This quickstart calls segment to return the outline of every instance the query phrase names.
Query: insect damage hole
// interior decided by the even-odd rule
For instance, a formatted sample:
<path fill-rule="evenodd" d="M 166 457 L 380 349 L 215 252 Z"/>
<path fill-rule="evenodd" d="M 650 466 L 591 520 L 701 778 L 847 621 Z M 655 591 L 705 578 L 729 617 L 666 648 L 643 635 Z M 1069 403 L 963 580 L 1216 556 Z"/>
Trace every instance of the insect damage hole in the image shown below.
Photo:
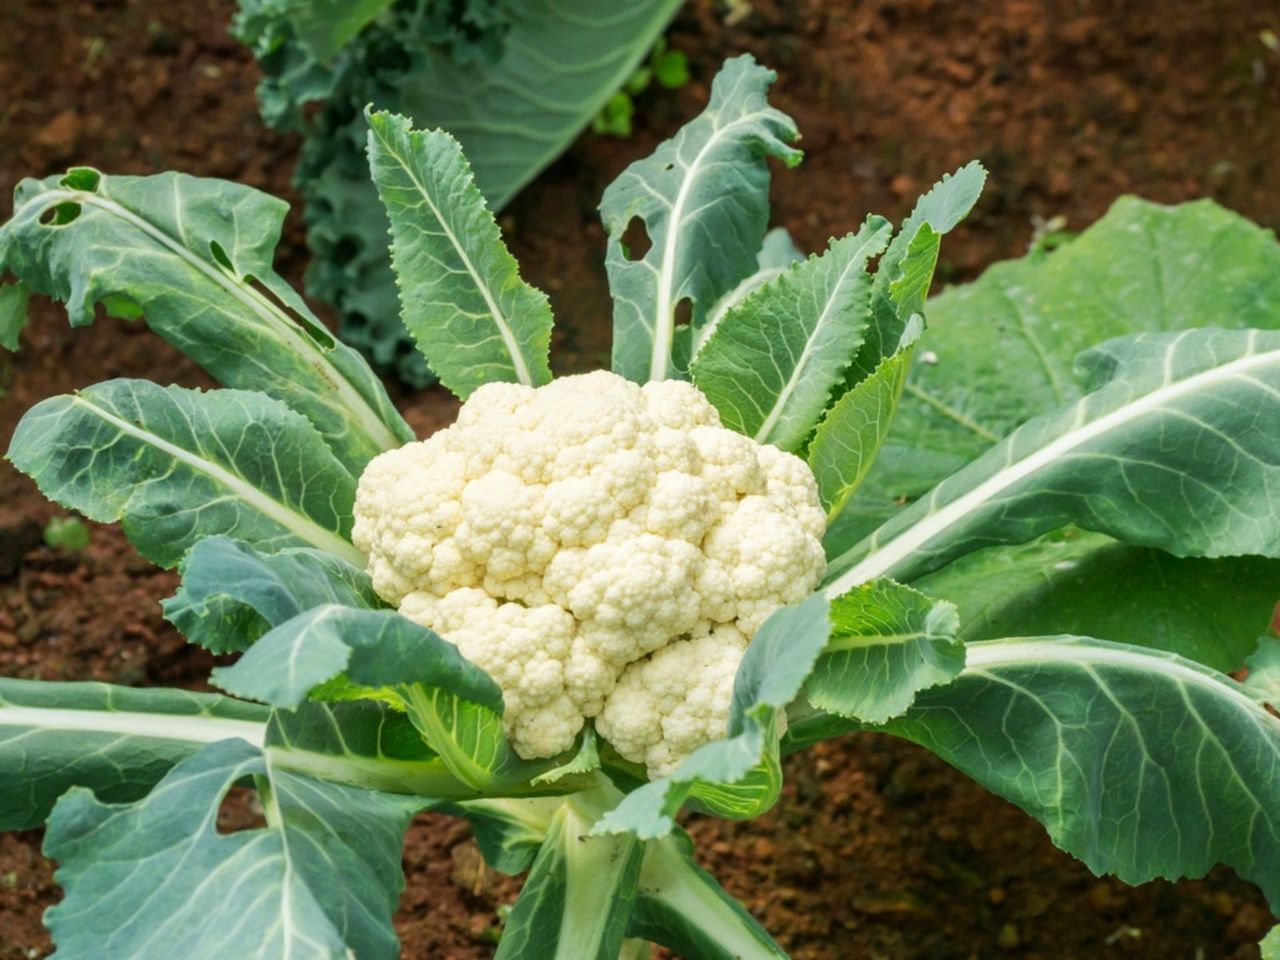
<path fill-rule="evenodd" d="M 620 243 L 623 255 L 628 261 L 637 261 L 645 258 L 653 245 L 645 223 L 641 217 L 635 215 L 629 222 L 620 239 Z"/>
<path fill-rule="evenodd" d="M 46 226 L 58 227 L 67 225 L 75 221 L 81 214 L 82 208 L 79 203 L 68 201 L 51 206 L 44 211 L 39 218 L 39 223 Z"/>
<path fill-rule="evenodd" d="M 241 832 L 265 829 L 267 824 L 259 793 L 250 787 L 232 787 L 221 800 L 216 821 L 216 829 L 219 834 L 225 836 Z"/>

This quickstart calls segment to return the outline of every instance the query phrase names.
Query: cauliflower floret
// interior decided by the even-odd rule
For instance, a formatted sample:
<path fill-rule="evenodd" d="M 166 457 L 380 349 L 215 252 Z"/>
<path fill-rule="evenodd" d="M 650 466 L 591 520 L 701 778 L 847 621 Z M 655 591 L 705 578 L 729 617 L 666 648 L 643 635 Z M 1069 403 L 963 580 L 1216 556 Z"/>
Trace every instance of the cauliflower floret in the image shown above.
<path fill-rule="evenodd" d="M 666 381 L 639 386 L 609 372 L 562 378 L 540 388 L 494 383 L 474 391 L 451 428 L 373 459 L 359 481 L 353 540 L 366 553 L 375 591 L 411 619 L 437 630 L 492 676 L 504 693 L 506 729 L 516 751 L 524 757 L 551 757 L 567 749 L 589 717 L 625 758 L 646 764 L 652 775 L 669 770 L 697 746 L 724 733 L 733 678 L 748 639 L 775 608 L 802 599 L 815 587 L 825 569 L 821 538 L 824 520 L 813 476 L 801 459 L 723 428 L 711 403 L 690 383 Z"/>
<path fill-rule="evenodd" d="M 747 646 L 747 637 L 733 625 L 723 624 L 704 637 L 677 641 L 626 667 L 596 723 L 596 728 L 625 758 L 644 763 L 651 777 L 669 775 L 684 757 L 703 744 L 726 735 L 735 675 Z"/>

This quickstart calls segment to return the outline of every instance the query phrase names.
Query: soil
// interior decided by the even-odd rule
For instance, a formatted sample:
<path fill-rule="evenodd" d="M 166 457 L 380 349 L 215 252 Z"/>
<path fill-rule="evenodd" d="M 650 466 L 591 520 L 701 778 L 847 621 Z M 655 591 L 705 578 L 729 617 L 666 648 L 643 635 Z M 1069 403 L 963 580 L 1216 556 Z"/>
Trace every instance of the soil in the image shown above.
<path fill-rule="evenodd" d="M 972 5 L 915 0 L 757 2 L 731 27 L 721 2 L 692 0 L 670 31 L 671 44 L 689 53 L 694 80 L 682 90 L 642 94 L 631 139 L 584 137 L 510 206 L 500 219 L 528 279 L 548 290 L 558 314 L 557 365 L 564 371 L 599 365 L 607 354 L 609 312 L 596 203 L 605 184 L 701 108 L 717 64 L 745 49 L 780 71 L 775 103 L 798 118 L 808 156 L 801 170 L 775 178 L 775 216 L 810 250 L 855 227 L 870 209 L 899 217 L 938 175 L 976 156 L 993 172 L 978 212 L 946 241 L 942 278 L 970 279 L 991 262 L 1023 251 L 1037 224 L 1058 216 L 1073 230 L 1089 224 L 1125 191 L 1168 202 L 1209 195 L 1270 227 L 1280 226 L 1280 183 L 1268 161 L 1280 154 L 1280 56 L 1274 47 L 1275 13 L 1250 0 L 1163 0 L 1160 4 L 1087 0 L 992 0 Z M 690 821 L 706 864 L 798 958 L 938 960 L 1001 956 L 1032 958 L 1119 957 L 1251 958 L 1271 918 L 1257 890 L 1221 870 L 1204 880 L 1126 888 L 1055 850 L 1037 824 L 911 744 L 856 735 L 790 759 L 785 797 L 772 813 L 750 824 Z M 296 141 L 263 129 L 254 102 L 255 66 L 226 32 L 234 0 L 7 0 L 0 53 L 0 195 L 19 179 L 83 163 L 121 174 L 173 170 L 238 179 L 287 198 Z M 12 676 L 202 687 L 212 662 L 163 622 L 158 605 L 177 580 L 136 557 L 115 528 L 91 525 L 91 546 L 77 554 L 40 545 L 40 530 L 57 511 L 7 465 L 0 467 L 0 672 Z M 405 846 L 406 888 L 396 920 L 407 957 L 491 957 L 500 906 L 513 900 L 519 883 L 485 869 L 463 823 L 430 814 L 414 821 Z M 110 377 L 163 375 L 176 383 L 205 386 L 203 374 L 142 329 L 106 320 L 72 334 L 60 309 L 40 302 L 18 357 L 0 359 L 0 442 L 6 443 L 20 414 L 40 399 Z M 0 960 L 42 957 L 51 949 L 39 913 L 59 896 L 36 831 L 0 836 Z M 452 401 L 428 391 L 397 396 L 415 428 L 424 433 L 450 418 Z M 306 259 L 296 212 L 280 249 L 280 269 L 296 281 Z M 252 812 L 239 800 L 225 808 L 230 827 L 251 823 Z"/>

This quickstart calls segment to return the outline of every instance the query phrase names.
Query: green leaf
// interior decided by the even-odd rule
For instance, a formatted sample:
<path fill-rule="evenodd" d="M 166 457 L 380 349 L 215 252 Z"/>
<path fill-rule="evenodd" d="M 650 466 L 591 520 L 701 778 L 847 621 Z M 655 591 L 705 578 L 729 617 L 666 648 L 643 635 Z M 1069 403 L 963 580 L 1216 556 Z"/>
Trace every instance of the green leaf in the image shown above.
<path fill-rule="evenodd" d="M 7 785 L 0 793 L 0 830 L 30 829 L 41 825 L 58 797 L 73 785 L 92 788 L 104 801 L 130 801 L 144 795 L 174 765 L 215 741 L 237 737 L 255 745 L 263 742 L 268 712 L 264 707 L 222 696 L 161 689 L 135 689 L 95 683 L 64 683 L 0 678 L 0 777 Z"/>
<path fill-rule="evenodd" d="M 976 282 L 948 290 L 928 302 L 929 329 L 911 377 L 894 432 L 866 486 L 852 506 L 862 513 L 859 527 L 844 541 L 847 547 L 893 513 L 902 497 L 915 499 L 984 452 L 1030 417 L 1079 398 L 1086 388 L 1072 365 L 1076 354 L 1104 340 L 1129 333 L 1205 327 L 1280 329 L 1280 246 L 1272 233 L 1207 200 L 1167 207 L 1128 196 L 1117 201 L 1108 214 L 1069 243 L 1047 255 L 1042 252 L 992 267 Z"/>
<path fill-rule="evenodd" d="M 571 795 L 555 815 L 503 932 L 494 960 L 618 960 L 635 897 L 644 845 L 632 835 L 591 835 L 592 828 L 601 813 L 593 793 Z"/>
<path fill-rule="evenodd" d="M 202 539 L 187 553 L 181 564 L 182 582 L 176 594 L 162 602 L 165 617 L 190 640 L 218 654 L 246 650 L 267 631 L 311 608 L 327 604 L 373 609 L 383 606 L 364 571 L 330 553 L 313 549 L 288 549 L 266 555 L 248 544 L 221 535 Z"/>
<path fill-rule="evenodd" d="M 596 832 L 611 833 L 630 832 L 644 839 L 666 836 L 674 827 L 674 815 L 691 795 L 703 809 L 725 818 L 747 819 L 763 813 L 775 802 L 782 786 L 778 744 L 780 715 L 801 690 L 829 635 L 828 602 L 818 593 L 799 604 L 779 609 L 766 620 L 751 642 L 736 675 L 728 737 L 703 746 L 685 759 L 673 773 L 633 790 L 596 825 Z"/>
<path fill-rule="evenodd" d="M 1280 466 L 1273 453 L 1280 441 L 1280 332 L 1193 330 L 1172 334 L 1144 334 L 1113 340 L 1083 354 L 1079 361 L 1098 388 L 1083 399 L 1028 422 L 989 453 L 942 483 L 925 499 L 898 514 L 873 535 L 829 564 L 830 594 L 838 594 L 859 583 L 885 575 L 908 581 L 975 549 L 996 544 L 1024 542 L 1069 523 L 1184 556 L 1280 555 L 1280 513 L 1270 492 L 1280 481 Z"/>
<path fill-rule="evenodd" d="M 1280 901 L 1280 723 L 1247 688 L 1203 666 L 1166 653 L 1083 638 L 1054 637 L 998 641 L 969 645 L 965 670 L 954 683 L 921 693 L 911 711 L 882 728 L 917 742 L 1044 823 L 1053 841 L 1098 874 L 1113 873 L 1131 885 L 1155 878 L 1199 877 L 1221 862 L 1261 887 L 1274 908 Z"/>
<path fill-rule="evenodd" d="M 72 326 L 90 324 L 99 301 L 117 315 L 146 318 L 153 330 L 227 386 L 262 391 L 310 419 L 347 468 L 357 474 L 371 457 L 414 437 L 392 406 L 380 382 L 358 354 L 334 340 L 297 294 L 273 272 L 271 261 L 288 205 L 253 189 L 228 182 L 168 173 L 149 177 L 108 176 L 80 167 L 62 177 L 24 181 L 16 188 L 14 217 L 0 229 L 0 271 L 11 270 L 30 288 L 66 302 Z"/>
<path fill-rule="evenodd" d="M 467 661 L 454 645 L 392 611 L 327 605 L 312 608 L 263 635 L 233 666 L 214 669 L 211 681 L 226 691 L 281 707 L 296 706 L 318 687 L 340 675 L 371 689 L 388 688 L 401 702 L 424 739 L 458 778 L 478 790 L 497 790 L 519 785 L 560 764 L 552 760 L 525 763 L 509 747 L 502 725 L 503 702 L 500 688 L 479 668 Z"/>
<path fill-rule="evenodd" d="M 596 733 L 593 726 L 589 724 L 583 730 L 579 740 L 579 746 L 566 762 L 534 778 L 531 783 L 535 785 L 552 784 L 569 776 L 579 774 L 586 774 L 600 769 L 601 765 Z"/>
<path fill-rule="evenodd" d="M 606 189 L 600 208 L 608 238 L 606 263 L 614 305 L 613 371 L 639 382 L 679 374 L 681 356 L 687 365 L 694 331 L 701 327 L 715 302 L 755 271 L 768 218 L 769 155 L 795 166 L 802 154 L 788 145 L 799 136 L 792 119 L 767 104 L 766 91 L 776 75 L 745 55 L 728 60 L 713 82 L 709 107 L 645 159 L 632 164 Z M 624 246 L 624 234 L 635 218 L 643 223 L 651 247 L 637 259 Z M 677 306 L 690 300 L 692 329 L 677 329 Z"/>
<path fill-rule="evenodd" d="M 27 322 L 27 309 L 30 291 L 26 284 L 20 283 L 0 283 L 0 348 L 11 351 L 18 351 L 20 336 Z"/>
<path fill-rule="evenodd" d="M 879 263 L 872 291 L 872 321 L 865 340 L 848 372 L 847 383 L 851 387 L 874 372 L 882 360 L 897 351 L 910 318 L 920 312 L 932 280 L 941 238 L 958 224 L 974 206 L 985 184 L 986 170 L 974 160 L 942 179 L 920 198 Z"/>
<path fill-rule="evenodd" d="M 695 861 L 692 842 L 684 831 L 676 828 L 670 835 L 646 842 L 636 900 L 627 935 L 659 943 L 689 960 L 786 960 L 787 955 L 762 926 Z"/>
<path fill-rule="evenodd" d="M 516 262 L 507 249 L 457 141 L 445 131 L 413 131 L 407 118 L 384 112 L 369 112 L 369 155 L 374 181 L 391 223 L 393 264 L 401 295 L 403 319 L 423 355 L 446 387 L 464 399 L 480 385 L 495 381 L 513 381 L 532 386 L 550 381 L 548 354 L 552 322 L 547 296 L 520 279 Z"/>
<path fill-rule="evenodd" d="M 1280 710 L 1280 640 L 1273 637 L 1262 637 L 1259 642 L 1257 652 L 1246 661 L 1249 671 L 1245 686 L 1265 702 Z"/>
<path fill-rule="evenodd" d="M 823 654 L 805 685 L 806 696 L 813 705 L 828 712 L 873 723 L 881 723 L 906 711 L 920 691 L 951 681 L 964 666 L 964 648 L 957 640 L 958 616 L 954 604 L 933 600 L 917 591 L 888 580 L 879 580 L 859 586 L 830 602 L 831 634 Z"/>
<path fill-rule="evenodd" d="M 1208 558 L 1178 558 L 1159 550 L 1122 544 L 1102 535 L 1067 528 L 1022 545 L 989 548 L 970 554 L 915 582 L 923 592 L 954 601 L 960 609 L 960 638 L 966 642 L 1059 631 L 1173 652 L 1224 672 L 1236 670 L 1256 647 L 1257 637 L 1266 627 L 1280 593 L 1280 561 L 1258 557 Z"/>
<path fill-rule="evenodd" d="M 7 455 L 16 467 L 31 476 L 48 497 L 99 522 L 122 521 L 126 536 L 145 557 L 163 566 L 172 567 L 199 538 L 229 533 L 266 551 L 295 546 L 316 547 L 363 566 L 363 556 L 348 541 L 356 483 L 305 418 L 262 394 L 235 390 L 205 392 L 176 387 L 161 387 L 149 381 L 120 379 L 97 384 L 78 393 L 49 398 L 27 411 L 16 429 Z"/>
<path fill-rule="evenodd" d="M 869 471 L 890 430 L 912 360 L 915 344 L 924 326 L 917 316 L 908 324 L 898 349 L 879 363 L 874 372 L 843 394 L 827 412 L 818 426 L 808 450 L 807 459 L 817 482 L 822 503 L 827 512 L 829 524 L 839 518 Z"/>
<path fill-rule="evenodd" d="M 44 851 L 60 863 L 56 876 L 65 891 L 64 899 L 45 913 L 60 958 L 91 960 L 107 956 L 121 960 L 152 960 L 159 955 L 205 960 L 234 956 L 277 960 L 282 957 L 328 960 L 397 958 L 400 948 L 390 921 L 403 883 L 401 852 L 407 822 L 423 801 L 330 784 L 275 769 L 260 749 L 238 739 L 217 743 L 177 765 L 145 799 L 125 805 L 104 805 L 83 789 L 72 790 L 59 801 L 50 818 Z M 225 835 L 218 833 L 215 822 L 221 800 L 233 784 L 253 776 L 261 793 L 268 826 Z"/>
<path fill-rule="evenodd" d="M 753 292 L 726 313 L 691 364 L 692 379 L 717 408 L 724 426 L 792 452 L 805 442 L 826 406 L 832 390 L 860 346 L 869 317 L 871 277 L 866 271 L 867 260 L 883 252 L 892 230 L 887 220 L 872 215 L 858 233 L 832 242 L 825 254 L 804 260 Z"/>

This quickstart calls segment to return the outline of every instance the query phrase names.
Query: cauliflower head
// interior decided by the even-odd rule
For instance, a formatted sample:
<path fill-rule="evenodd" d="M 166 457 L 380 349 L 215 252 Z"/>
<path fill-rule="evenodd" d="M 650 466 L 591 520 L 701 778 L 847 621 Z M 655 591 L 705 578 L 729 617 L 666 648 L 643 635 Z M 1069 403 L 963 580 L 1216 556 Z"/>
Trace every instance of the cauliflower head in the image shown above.
<path fill-rule="evenodd" d="M 826 566 L 820 539 L 826 525 L 813 475 L 803 460 L 719 426 L 718 413 L 693 385 L 673 380 L 637 385 L 610 372 L 560 378 L 541 388 L 494 382 L 472 393 L 452 427 L 374 458 L 359 480 L 353 540 L 366 555 L 375 591 L 408 618 L 437 631 L 493 677 L 504 693 L 506 731 L 517 753 L 527 758 L 550 757 L 569 749 L 588 717 L 625 758 L 645 765 L 651 776 L 664 775 L 699 746 L 726 733 L 734 675 L 751 636 L 777 607 L 802 600 L 817 586 Z"/>

